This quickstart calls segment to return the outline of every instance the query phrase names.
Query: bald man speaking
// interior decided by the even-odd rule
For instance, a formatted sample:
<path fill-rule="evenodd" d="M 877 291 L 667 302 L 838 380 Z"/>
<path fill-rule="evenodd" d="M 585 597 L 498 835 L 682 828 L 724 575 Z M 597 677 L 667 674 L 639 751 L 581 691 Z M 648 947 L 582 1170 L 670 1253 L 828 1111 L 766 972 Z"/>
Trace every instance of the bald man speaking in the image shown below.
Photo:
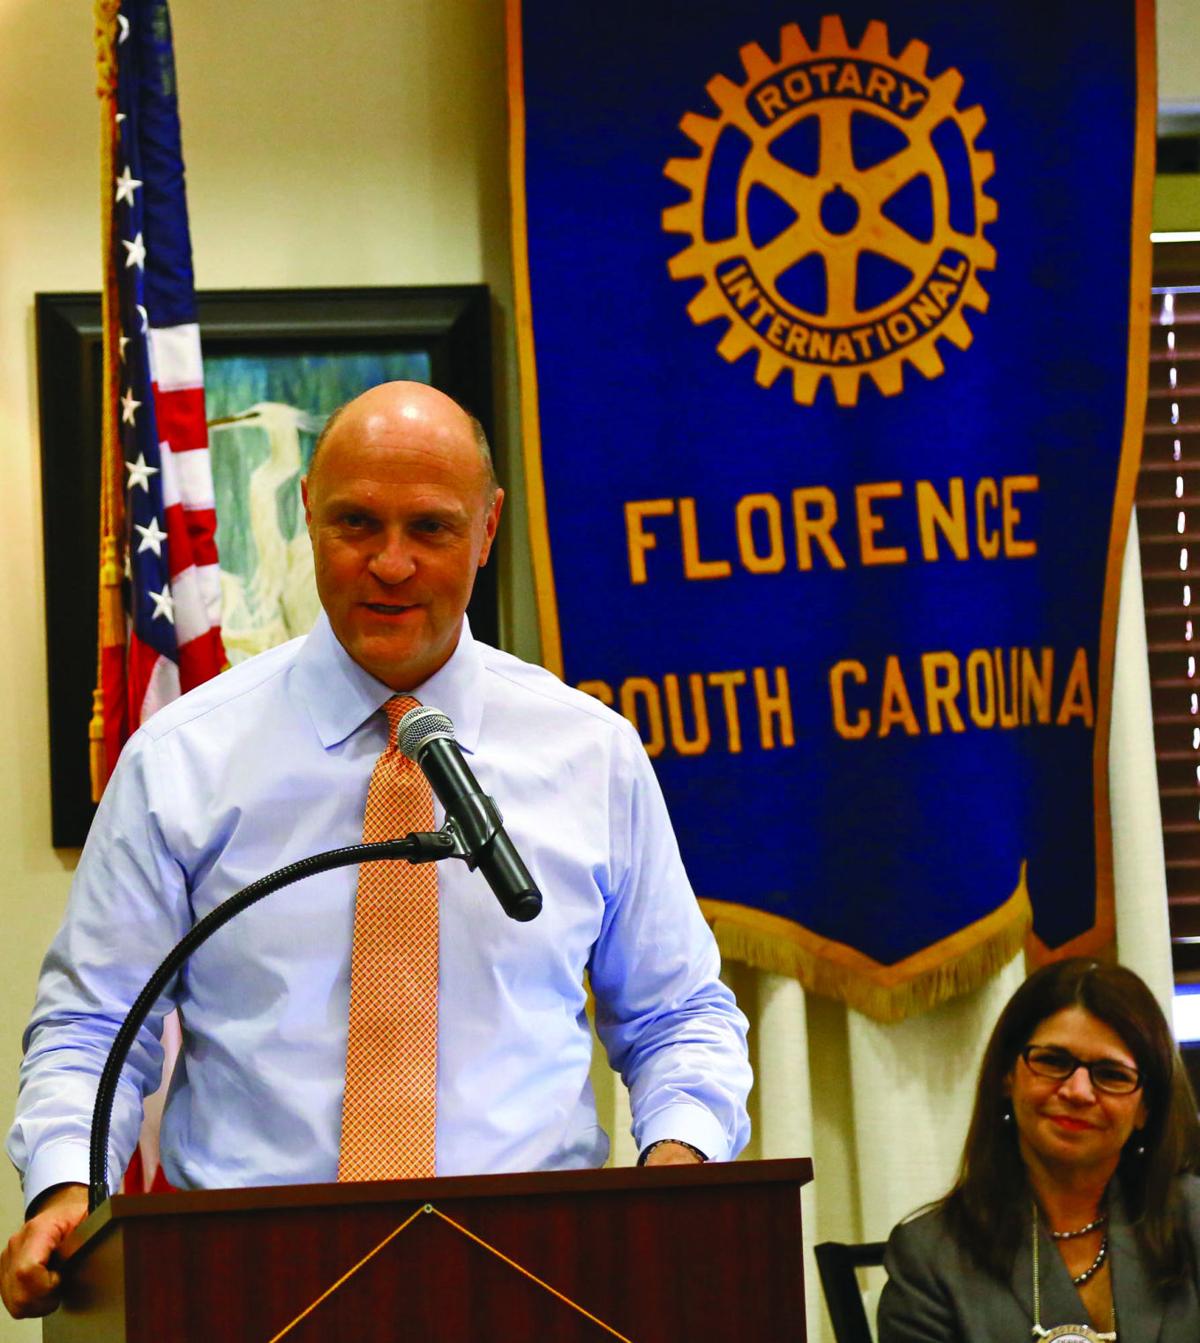
<path fill-rule="evenodd" d="M 394 1117 L 389 1095 L 418 1117 L 401 1123 L 398 1141 L 427 1121 L 422 1160 L 438 1175 L 601 1166 L 609 1152 L 590 1088 L 585 973 L 595 996 L 597 1032 L 631 1093 L 634 1136 L 647 1164 L 733 1158 L 748 1140 L 746 1022 L 718 977 L 719 958 L 685 875 L 660 792 L 638 737 L 626 721 L 545 671 L 474 640 L 465 613 L 476 574 L 492 551 L 503 502 L 480 425 L 444 394 L 418 383 L 376 386 L 330 418 L 302 488 L 323 615 L 308 636 L 248 660 L 156 713 L 127 743 L 84 848 L 63 925 L 46 958 L 26 1039 L 20 1096 L 7 1150 L 23 1176 L 28 1219 L 0 1257 L 0 1293 L 14 1316 L 45 1314 L 58 1304 L 52 1251 L 86 1214 L 89 1124 L 100 1070 L 118 1024 L 165 953 L 199 918 L 261 875 L 316 852 L 359 842 L 372 818 L 406 815 L 376 789 L 391 787 L 389 724 L 413 700 L 448 714 L 470 770 L 503 811 L 506 830 L 544 896 L 543 914 L 527 924 L 507 919 L 480 874 L 455 861 L 437 864 L 430 919 L 410 918 L 407 892 L 386 930 L 396 960 L 429 965 L 428 1004 L 372 1007 L 361 927 L 376 896 L 353 867 L 313 877 L 252 907 L 203 946 L 149 1018 L 131 1053 L 114 1106 L 110 1170 L 123 1170 L 137 1142 L 143 1101 L 160 1083 L 162 1016 L 179 1006 L 185 1043 L 161 1125 L 162 1164 L 171 1183 L 186 1190 L 380 1177 L 365 1144 Z M 424 1022 L 430 1050 L 410 1043 L 406 1027 Z M 369 864 L 360 871 L 433 872 L 403 864 Z M 422 980 L 407 962 L 399 971 L 405 993 Z M 373 1020 L 376 1010 L 422 1021 Z"/>

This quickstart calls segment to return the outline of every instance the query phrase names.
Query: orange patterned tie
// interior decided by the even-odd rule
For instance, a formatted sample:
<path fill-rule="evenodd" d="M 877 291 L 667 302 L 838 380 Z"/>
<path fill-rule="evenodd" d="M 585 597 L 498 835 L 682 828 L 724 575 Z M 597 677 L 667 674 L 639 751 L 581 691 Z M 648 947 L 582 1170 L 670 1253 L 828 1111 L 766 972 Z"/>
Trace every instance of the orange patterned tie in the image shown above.
<path fill-rule="evenodd" d="M 438 954 L 438 893 L 436 865 L 391 861 L 362 864 L 359 869 L 352 954 L 347 1061 L 338 1179 L 344 1181 L 413 1178 L 435 1175 Z M 408 696 L 395 696 L 384 705 L 389 724 L 389 742 L 374 766 L 366 803 L 362 840 L 369 842 L 434 829 L 433 796 L 421 769 L 395 747 L 399 718 L 419 702 Z"/>

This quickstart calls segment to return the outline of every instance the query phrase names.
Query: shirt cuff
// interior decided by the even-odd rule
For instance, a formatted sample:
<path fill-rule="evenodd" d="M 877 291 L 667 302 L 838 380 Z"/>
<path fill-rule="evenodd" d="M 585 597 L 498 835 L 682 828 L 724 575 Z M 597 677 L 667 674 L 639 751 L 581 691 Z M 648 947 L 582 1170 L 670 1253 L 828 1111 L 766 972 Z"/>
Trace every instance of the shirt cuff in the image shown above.
<path fill-rule="evenodd" d="M 657 1111 L 643 1124 L 638 1126 L 635 1135 L 639 1152 L 643 1151 L 653 1143 L 664 1140 L 677 1140 L 697 1149 L 711 1161 L 726 1161 L 730 1159 L 729 1143 L 719 1122 L 711 1112 L 696 1105 L 674 1104 Z"/>
<path fill-rule="evenodd" d="M 38 1196 L 53 1186 L 66 1183 L 88 1185 L 89 1157 L 89 1148 L 87 1144 L 68 1140 L 58 1142 L 39 1151 L 30 1162 L 26 1170 L 23 1182 L 25 1208 L 29 1207 Z"/>

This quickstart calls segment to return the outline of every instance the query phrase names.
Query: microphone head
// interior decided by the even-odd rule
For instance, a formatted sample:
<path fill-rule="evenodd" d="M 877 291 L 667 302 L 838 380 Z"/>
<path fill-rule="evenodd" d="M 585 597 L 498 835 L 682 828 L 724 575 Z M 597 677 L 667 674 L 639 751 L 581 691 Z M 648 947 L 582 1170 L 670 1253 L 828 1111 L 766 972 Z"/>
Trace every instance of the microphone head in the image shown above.
<path fill-rule="evenodd" d="M 426 705 L 417 705 L 402 716 L 397 729 L 397 746 L 406 757 L 417 763 L 421 751 L 433 740 L 442 739 L 454 740 L 455 736 L 452 721 L 445 713 L 434 707 Z"/>

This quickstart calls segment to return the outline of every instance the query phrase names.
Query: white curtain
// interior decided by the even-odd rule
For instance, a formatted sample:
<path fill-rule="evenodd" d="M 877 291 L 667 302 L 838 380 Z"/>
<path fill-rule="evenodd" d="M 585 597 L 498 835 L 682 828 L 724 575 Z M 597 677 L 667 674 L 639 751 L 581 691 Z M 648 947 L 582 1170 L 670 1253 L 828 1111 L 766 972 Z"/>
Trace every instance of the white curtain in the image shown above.
<path fill-rule="evenodd" d="M 725 973 L 752 1025 L 752 1059 L 757 1080 L 751 1106 L 755 1134 L 746 1156 L 753 1158 L 812 1156 L 816 1175 L 804 1198 L 808 1326 L 811 1343 L 833 1343 L 810 1248 L 820 1240 L 881 1240 L 905 1214 L 945 1192 L 953 1178 L 967 1126 L 982 1049 L 1000 1010 L 1025 974 L 1020 956 L 983 988 L 900 1024 L 883 1025 L 828 1000 L 807 996 L 795 980 L 730 964 Z M 1169 1015 L 1172 984 L 1161 829 L 1152 736 L 1148 665 L 1135 517 L 1126 550 L 1117 640 L 1110 764 L 1119 959 L 1147 979 Z M 600 1062 L 593 1072 L 602 1116 L 614 1138 L 614 1164 L 631 1164 L 637 1157 L 629 1137 L 628 1097 Z M 868 1297 L 877 1295 L 882 1271 L 869 1275 Z"/>

